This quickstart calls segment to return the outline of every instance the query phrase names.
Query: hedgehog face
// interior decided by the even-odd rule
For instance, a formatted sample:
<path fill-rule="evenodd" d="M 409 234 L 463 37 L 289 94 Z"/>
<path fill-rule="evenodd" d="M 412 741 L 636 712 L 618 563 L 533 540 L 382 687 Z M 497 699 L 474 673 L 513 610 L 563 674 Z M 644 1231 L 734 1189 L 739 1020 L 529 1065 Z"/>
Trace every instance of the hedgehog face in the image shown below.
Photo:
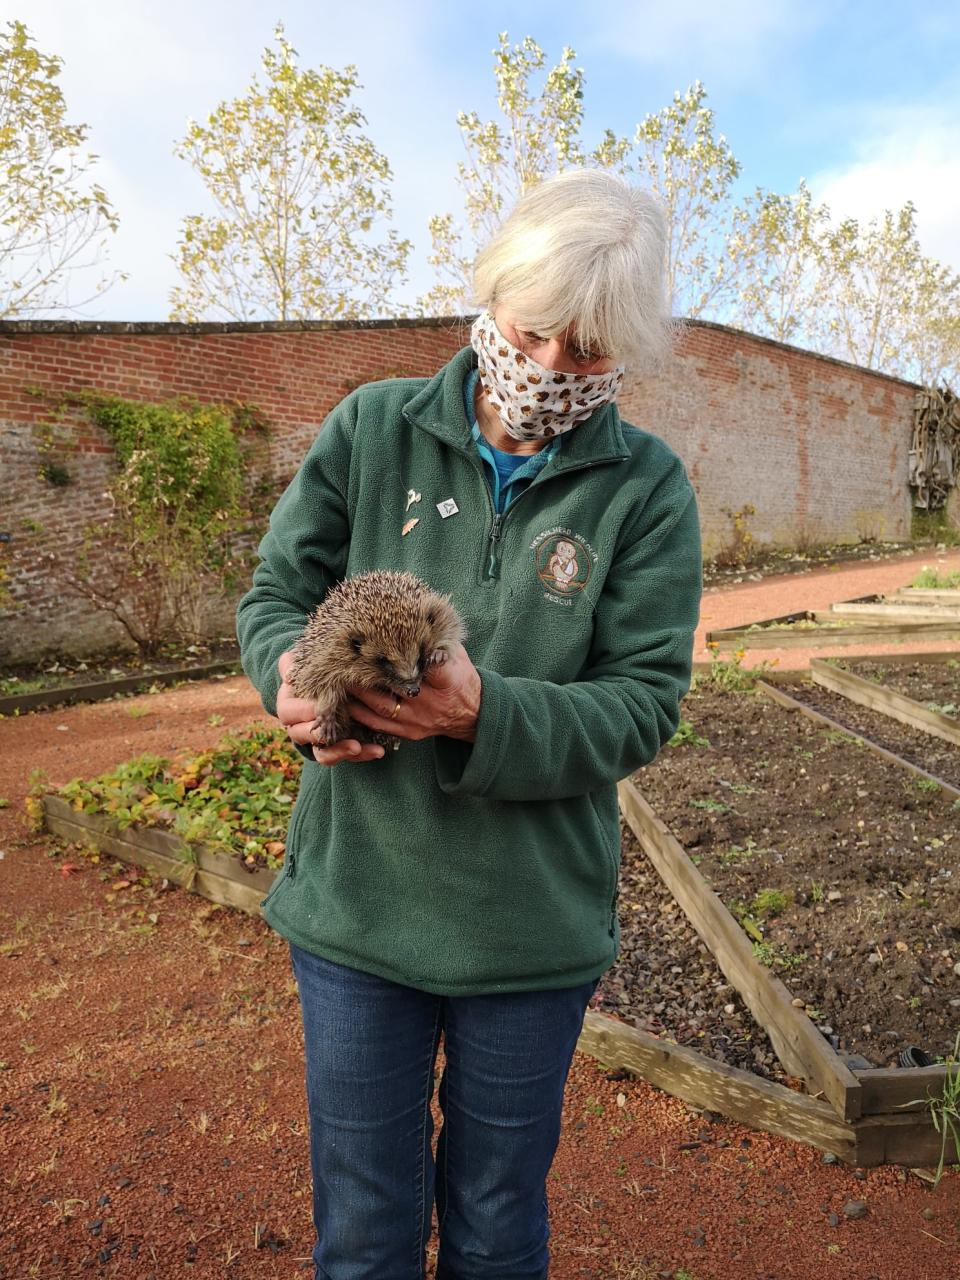
<path fill-rule="evenodd" d="M 410 638 L 408 642 L 393 640 L 387 645 L 355 632 L 348 641 L 351 652 L 351 682 L 369 687 L 379 687 L 401 696 L 414 697 L 419 694 L 424 674 L 429 664 L 429 649 Z"/>

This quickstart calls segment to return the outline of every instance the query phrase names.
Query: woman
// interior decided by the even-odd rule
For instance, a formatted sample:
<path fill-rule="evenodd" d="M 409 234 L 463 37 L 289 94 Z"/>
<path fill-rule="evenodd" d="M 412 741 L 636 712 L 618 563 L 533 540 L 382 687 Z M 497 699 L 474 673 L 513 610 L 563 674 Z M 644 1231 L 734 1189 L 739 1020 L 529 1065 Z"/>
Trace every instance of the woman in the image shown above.
<path fill-rule="evenodd" d="M 563 1090 L 587 1003 L 617 953 L 619 836 L 616 781 L 653 759 L 678 726 L 680 700 L 688 688 L 702 579 L 695 497 L 679 457 L 657 436 L 621 422 L 614 402 L 625 368 L 649 369 L 669 350 L 671 329 L 664 297 L 665 221 L 660 203 L 606 171 L 584 170 L 553 177 L 524 196 L 475 265 L 475 297 L 483 308 L 466 346 L 431 379 L 394 379 L 360 387 L 333 410 L 271 517 L 251 589 L 238 605 L 238 630 L 244 669 L 307 759 L 288 835 L 284 869 L 263 904 L 265 918 L 289 943 L 303 1012 L 314 1197 L 316 1275 L 324 1280 L 411 1280 L 422 1275 L 435 1195 L 439 1228 L 438 1280 L 547 1276 L 546 1177 L 558 1143 Z M 350 710 L 356 720 L 405 740 L 396 752 L 354 741 L 311 743 L 312 704 L 295 698 L 283 678 L 308 613 L 338 580 L 375 568 L 411 571 L 451 598 L 466 622 L 467 641 L 445 665 L 431 668 L 416 700 L 359 690 Z M 431 1154 L 433 1070 L 441 1031 L 446 1045 L 436 1166 Z"/>

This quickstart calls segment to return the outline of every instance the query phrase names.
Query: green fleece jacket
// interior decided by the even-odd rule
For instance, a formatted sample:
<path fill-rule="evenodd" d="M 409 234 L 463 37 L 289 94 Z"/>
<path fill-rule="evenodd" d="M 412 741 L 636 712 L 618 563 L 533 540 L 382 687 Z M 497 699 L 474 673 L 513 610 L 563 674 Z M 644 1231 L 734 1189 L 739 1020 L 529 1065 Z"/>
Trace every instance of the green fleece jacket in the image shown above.
<path fill-rule="evenodd" d="M 652 760 L 678 727 L 680 700 L 687 691 L 703 579 L 696 499 L 680 459 L 659 437 L 622 422 L 614 404 L 602 408 L 564 437 L 563 447 L 501 516 L 496 514 L 465 413 L 462 385 L 477 356 L 465 347 L 431 379 L 394 379 L 361 386 L 333 409 L 270 518 L 251 586 L 237 607 L 242 664 L 270 714 L 276 714 L 279 657 L 300 636 L 309 613 L 337 581 L 372 569 L 408 570 L 451 597 L 467 626 L 466 648 L 482 679 L 481 705 L 474 743 L 439 737 L 404 744 L 377 762 L 324 767 L 307 757 L 286 843 L 285 866 L 261 906 L 269 926 L 298 946 L 336 962 L 437 994 L 465 995 L 574 986 L 599 976 L 616 960 L 619 944 L 617 893 L 620 850 L 616 781 Z"/>

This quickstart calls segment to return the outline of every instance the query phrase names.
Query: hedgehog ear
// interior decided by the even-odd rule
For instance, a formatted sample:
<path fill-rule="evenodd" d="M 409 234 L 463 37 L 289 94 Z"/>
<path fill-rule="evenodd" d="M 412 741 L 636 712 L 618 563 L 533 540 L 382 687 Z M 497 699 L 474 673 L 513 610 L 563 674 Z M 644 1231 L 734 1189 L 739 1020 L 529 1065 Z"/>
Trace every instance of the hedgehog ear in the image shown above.
<path fill-rule="evenodd" d="M 358 633 L 354 633 L 348 637 L 348 644 L 354 654 L 359 655 L 361 651 L 361 647 L 363 642 L 363 637 Z"/>

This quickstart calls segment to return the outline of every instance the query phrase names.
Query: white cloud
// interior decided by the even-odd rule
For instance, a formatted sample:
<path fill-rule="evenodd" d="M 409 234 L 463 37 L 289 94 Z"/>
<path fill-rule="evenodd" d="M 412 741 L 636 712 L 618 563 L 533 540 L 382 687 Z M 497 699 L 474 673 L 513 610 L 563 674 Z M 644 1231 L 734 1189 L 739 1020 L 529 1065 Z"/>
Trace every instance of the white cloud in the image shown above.
<path fill-rule="evenodd" d="M 934 106 L 884 108 L 863 131 L 854 146 L 854 158 L 846 165 L 823 169 L 807 180 L 816 201 L 827 203 L 836 222 L 847 216 L 863 220 L 882 215 L 885 209 L 897 210 L 909 199 L 915 204 L 919 240 L 925 252 L 960 271 L 960 153 L 957 148 L 957 123 L 960 103 L 943 102 Z"/>

